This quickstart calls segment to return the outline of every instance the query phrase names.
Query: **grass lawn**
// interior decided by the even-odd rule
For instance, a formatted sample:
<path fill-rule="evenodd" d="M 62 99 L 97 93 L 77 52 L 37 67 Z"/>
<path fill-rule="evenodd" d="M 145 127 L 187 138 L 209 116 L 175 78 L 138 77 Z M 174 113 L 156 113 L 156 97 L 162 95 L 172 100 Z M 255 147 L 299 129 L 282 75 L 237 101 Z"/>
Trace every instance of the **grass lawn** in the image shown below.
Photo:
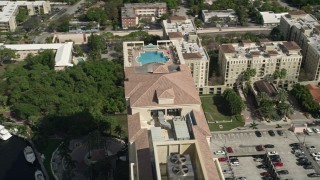
<path fill-rule="evenodd" d="M 221 130 L 225 131 L 233 129 L 244 125 L 244 122 L 242 116 L 238 115 L 234 116 L 230 116 L 226 111 L 226 106 L 221 96 L 203 96 L 202 98 L 201 96 L 202 106 L 204 111 L 207 119 L 207 121 L 211 122 L 214 121 L 231 120 L 232 118 L 233 122 L 227 123 L 208 123 L 209 127 L 211 131 L 217 131 Z M 219 129 L 219 125 L 223 125 L 223 129 Z"/>
<path fill-rule="evenodd" d="M 51 169 L 50 163 L 52 154 L 59 145 L 60 144 L 62 140 L 56 139 L 49 139 L 46 146 L 40 149 L 39 150 L 40 153 L 44 154 L 45 158 L 44 163 L 44 165 L 47 171 L 50 178 L 50 179 L 54 179 Z"/>
<path fill-rule="evenodd" d="M 115 121 L 116 126 L 117 124 L 121 126 L 122 128 L 122 137 L 127 137 L 128 135 L 128 131 L 127 127 L 128 129 L 127 120 L 127 115 L 116 115 L 112 116 L 112 117 Z M 114 126 L 113 128 L 113 132 L 111 132 L 115 135 L 117 134 L 114 129 Z"/>

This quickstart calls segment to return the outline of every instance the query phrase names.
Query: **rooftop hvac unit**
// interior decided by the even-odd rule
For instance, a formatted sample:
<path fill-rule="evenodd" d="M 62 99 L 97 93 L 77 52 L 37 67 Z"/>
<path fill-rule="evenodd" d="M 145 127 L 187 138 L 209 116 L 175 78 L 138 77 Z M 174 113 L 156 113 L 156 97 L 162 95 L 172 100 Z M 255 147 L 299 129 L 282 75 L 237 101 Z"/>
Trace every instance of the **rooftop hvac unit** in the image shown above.
<path fill-rule="evenodd" d="M 184 155 L 176 153 L 174 153 L 169 156 L 168 155 L 167 164 L 168 168 L 167 172 L 168 176 L 168 180 L 194 180 L 195 178 L 193 168 L 191 163 L 190 156 L 187 154 Z"/>

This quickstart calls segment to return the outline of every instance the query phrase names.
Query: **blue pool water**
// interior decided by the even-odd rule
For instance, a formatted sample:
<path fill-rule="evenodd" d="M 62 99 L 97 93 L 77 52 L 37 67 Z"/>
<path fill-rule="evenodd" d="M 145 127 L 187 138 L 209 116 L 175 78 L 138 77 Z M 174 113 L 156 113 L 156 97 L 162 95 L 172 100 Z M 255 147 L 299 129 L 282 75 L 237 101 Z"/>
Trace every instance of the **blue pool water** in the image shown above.
<path fill-rule="evenodd" d="M 159 63 L 166 62 L 168 61 L 168 57 L 167 56 L 166 58 L 162 52 L 152 51 L 146 51 L 146 52 L 139 54 L 141 55 L 137 58 L 138 62 L 139 62 L 143 65 L 149 63 L 155 62 Z"/>

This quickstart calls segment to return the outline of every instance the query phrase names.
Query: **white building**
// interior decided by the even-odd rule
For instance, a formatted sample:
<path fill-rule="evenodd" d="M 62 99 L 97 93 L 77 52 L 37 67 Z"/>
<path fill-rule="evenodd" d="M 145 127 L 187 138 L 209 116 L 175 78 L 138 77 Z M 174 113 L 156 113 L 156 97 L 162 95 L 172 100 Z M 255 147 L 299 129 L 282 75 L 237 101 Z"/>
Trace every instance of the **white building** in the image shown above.
<path fill-rule="evenodd" d="M 319 81 L 320 79 L 320 24 L 316 18 L 313 15 L 307 14 L 303 11 L 290 11 L 288 15 L 282 16 L 280 26 L 280 30 L 282 34 L 287 40 L 294 41 L 300 46 L 302 50 L 303 60 L 303 66 L 309 81 Z"/>
<path fill-rule="evenodd" d="M 180 44 L 175 48 L 182 53 L 185 64 L 187 64 L 191 70 L 191 71 L 196 87 L 199 88 L 206 86 L 208 82 L 209 67 L 209 63 L 210 59 L 205 49 L 202 47 L 201 42 L 197 34 L 195 26 L 192 20 L 179 16 L 174 16 L 167 20 L 163 20 L 164 32 L 164 37 L 171 40 L 177 40 Z"/>
<path fill-rule="evenodd" d="M 275 13 L 271 11 L 266 11 L 268 12 L 260 12 L 260 14 L 262 17 L 262 24 L 265 26 L 276 26 L 280 24 L 281 15 L 282 16 L 288 14 L 288 12 L 280 13 Z"/>
<path fill-rule="evenodd" d="M 202 14 L 202 20 L 203 18 L 204 22 L 209 22 L 209 19 L 213 17 L 215 17 L 219 18 L 220 22 L 221 21 L 225 20 L 224 21 L 228 18 L 232 21 L 237 21 L 237 17 L 236 12 L 232 9 L 229 9 L 225 10 L 202 10 L 201 16 Z"/>
<path fill-rule="evenodd" d="M 242 84 L 243 80 L 243 73 L 248 69 L 256 69 L 256 75 L 251 78 L 252 82 L 258 81 L 263 79 L 271 81 L 281 87 L 287 88 L 294 83 L 298 82 L 298 78 L 302 59 L 302 56 L 300 52 L 301 49 L 294 41 L 288 42 L 277 41 L 273 42 L 265 42 L 255 43 L 244 41 L 240 43 L 229 44 L 225 44 L 221 45 L 219 53 L 219 58 L 220 70 L 223 77 L 224 84 L 229 87 L 236 87 Z M 280 70 L 282 69 L 286 69 L 287 73 L 286 77 L 280 81 L 273 78 L 273 74 L 276 70 Z"/>
<path fill-rule="evenodd" d="M 28 11 L 28 15 L 46 14 L 50 13 L 51 9 L 50 2 L 48 1 L 0 1 L 0 32 L 3 31 L 15 31 L 15 30 L 17 26 L 16 17 L 17 13 L 18 15 L 19 7 L 25 7 Z"/>
<path fill-rule="evenodd" d="M 2 47 L 10 49 L 15 50 L 18 55 L 18 60 L 24 60 L 27 56 L 29 54 L 37 54 L 39 51 L 47 49 L 53 50 L 56 52 L 55 59 L 55 68 L 56 70 L 60 70 L 66 67 L 71 67 L 73 66 L 72 61 L 72 54 L 73 42 L 67 42 L 65 43 L 44 44 L 0 44 L 0 47 Z"/>

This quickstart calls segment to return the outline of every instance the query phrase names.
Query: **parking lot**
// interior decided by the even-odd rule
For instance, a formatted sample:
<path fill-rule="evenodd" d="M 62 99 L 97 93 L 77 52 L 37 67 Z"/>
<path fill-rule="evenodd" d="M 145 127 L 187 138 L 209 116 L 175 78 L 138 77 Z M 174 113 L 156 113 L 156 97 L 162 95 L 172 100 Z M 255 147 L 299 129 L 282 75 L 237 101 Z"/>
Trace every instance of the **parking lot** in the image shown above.
<path fill-rule="evenodd" d="M 320 152 L 320 145 L 319 140 L 317 141 L 319 135 L 317 133 L 313 136 L 298 136 L 299 138 L 291 131 L 283 130 L 283 135 L 281 136 L 275 131 L 275 136 L 270 136 L 266 130 L 259 130 L 261 133 L 261 137 L 257 137 L 254 130 L 250 131 L 245 131 L 218 133 L 212 133 L 211 148 L 212 152 L 224 150 L 224 147 L 231 147 L 234 153 L 228 153 L 227 156 L 237 156 L 239 161 L 239 166 L 232 166 L 227 162 L 220 162 L 222 170 L 228 170 L 228 168 L 233 172 L 225 173 L 225 177 L 245 177 L 249 180 L 251 179 L 254 180 L 260 179 L 263 177 L 259 174 L 267 171 L 256 167 L 262 163 L 254 161 L 254 157 L 252 155 L 266 154 L 266 152 L 272 151 L 276 151 L 280 155 L 281 161 L 284 165 L 281 167 L 276 167 L 276 171 L 284 170 L 288 170 L 290 174 L 284 175 L 279 176 L 284 179 L 289 178 L 300 180 L 316 179 L 314 178 L 310 178 L 306 175 L 316 171 L 313 169 L 305 169 L 297 163 L 297 157 L 293 153 L 291 148 L 288 144 L 295 143 L 299 143 L 299 139 L 302 143 L 304 138 L 307 144 L 315 145 Z M 263 151 L 257 151 L 256 146 L 266 144 L 271 144 L 275 146 L 274 148 L 267 148 Z M 224 157 L 224 155 L 214 155 L 215 158 Z M 313 163 L 316 162 L 308 157 Z M 318 166 L 315 166 L 317 171 Z M 308 154 L 307 150 L 305 154 Z"/>

